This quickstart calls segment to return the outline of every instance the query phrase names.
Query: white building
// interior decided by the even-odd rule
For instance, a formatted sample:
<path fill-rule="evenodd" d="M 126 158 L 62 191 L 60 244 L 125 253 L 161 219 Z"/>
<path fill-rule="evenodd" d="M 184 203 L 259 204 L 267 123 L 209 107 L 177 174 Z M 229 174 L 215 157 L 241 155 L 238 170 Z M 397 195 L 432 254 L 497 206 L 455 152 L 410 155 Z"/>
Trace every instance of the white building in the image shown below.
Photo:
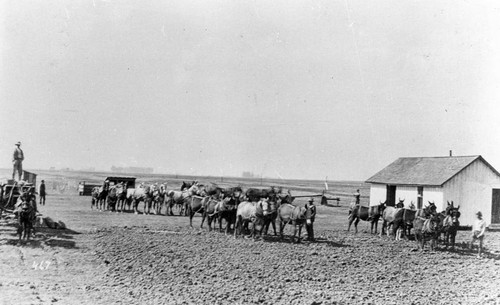
<path fill-rule="evenodd" d="M 370 195 L 370 206 L 376 205 L 380 202 L 385 202 L 389 205 L 393 205 L 403 198 L 406 208 L 413 202 L 417 208 L 422 208 L 432 201 L 436 204 L 438 212 L 445 209 L 448 201 L 453 201 L 455 205 L 459 205 L 461 214 L 460 221 L 461 226 L 471 226 L 476 218 L 475 213 L 480 210 L 488 225 L 500 225 L 500 173 L 480 156 L 454 156 L 450 157 L 424 157 L 400 158 L 395 161 L 370 178 L 366 182 L 371 184 Z"/>

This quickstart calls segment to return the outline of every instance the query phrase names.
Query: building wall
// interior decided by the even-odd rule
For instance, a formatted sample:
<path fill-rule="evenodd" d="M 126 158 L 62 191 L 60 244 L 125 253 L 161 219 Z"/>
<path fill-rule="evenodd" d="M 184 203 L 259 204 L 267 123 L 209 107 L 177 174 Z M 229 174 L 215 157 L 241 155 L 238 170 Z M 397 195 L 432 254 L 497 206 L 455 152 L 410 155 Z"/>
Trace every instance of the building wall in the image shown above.
<path fill-rule="evenodd" d="M 500 188 L 500 177 L 495 174 L 489 167 L 480 160 L 477 160 L 470 165 L 444 185 L 444 201 L 454 201 L 454 205 L 460 205 L 460 210 L 461 214 L 460 221 L 461 225 L 472 225 L 476 218 L 475 213 L 480 210 L 488 226 L 491 222 L 492 194 L 492 188 Z"/>
<path fill-rule="evenodd" d="M 418 194 L 417 191 L 417 187 L 411 186 L 396 186 L 396 204 L 401 200 L 399 199 L 404 200 L 404 204 L 405 208 L 410 208 L 411 202 L 413 202 L 413 203 L 416 208 L 417 204 L 417 198 Z"/>
<path fill-rule="evenodd" d="M 436 206 L 437 213 L 438 212 L 442 212 L 445 208 L 444 201 L 443 188 L 441 187 L 424 187 L 423 190 L 423 207 L 428 206 L 429 202 L 433 202 Z"/>
<path fill-rule="evenodd" d="M 371 184 L 370 191 L 370 206 L 376 206 L 380 204 L 380 202 L 385 202 L 387 194 L 387 188 L 385 184 Z"/>

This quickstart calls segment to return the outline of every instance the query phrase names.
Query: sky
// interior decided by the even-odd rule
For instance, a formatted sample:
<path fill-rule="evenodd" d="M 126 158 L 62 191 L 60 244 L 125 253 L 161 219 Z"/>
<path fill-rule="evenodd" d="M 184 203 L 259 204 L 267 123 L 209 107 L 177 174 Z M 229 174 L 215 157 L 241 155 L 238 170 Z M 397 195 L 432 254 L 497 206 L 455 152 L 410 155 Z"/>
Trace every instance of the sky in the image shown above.
<path fill-rule="evenodd" d="M 15 1 L 0 0 L 0 168 L 10 168 L 14 143 L 21 141 L 25 156 L 23 166 L 26 170 L 56 168 L 110 170 L 111 166 L 153 167 L 156 173 L 223 176 L 240 176 L 245 170 L 260 176 L 287 179 L 365 180 L 399 157 L 447 156 L 452 149 L 454 155 L 481 155 L 500 171 L 500 5 L 495 1 L 373 1 L 333 0 L 275 1 L 135 1 L 93 0 Z"/>

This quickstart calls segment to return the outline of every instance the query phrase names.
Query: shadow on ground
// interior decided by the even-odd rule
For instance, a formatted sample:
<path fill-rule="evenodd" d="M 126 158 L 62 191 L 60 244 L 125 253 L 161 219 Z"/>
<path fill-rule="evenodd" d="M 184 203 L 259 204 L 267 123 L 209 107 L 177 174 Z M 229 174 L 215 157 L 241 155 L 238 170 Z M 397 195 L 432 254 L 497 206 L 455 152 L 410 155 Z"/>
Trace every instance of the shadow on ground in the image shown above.
<path fill-rule="evenodd" d="M 53 229 L 46 227 L 35 226 L 34 230 L 35 234 L 28 240 L 23 240 L 19 241 L 18 228 L 17 220 L 12 219 L 10 220 L 3 220 L 0 224 L 0 245 L 4 244 L 9 245 L 18 245 L 32 247 L 58 247 L 72 249 L 76 249 L 77 247 L 73 236 L 81 233 L 68 229 Z"/>

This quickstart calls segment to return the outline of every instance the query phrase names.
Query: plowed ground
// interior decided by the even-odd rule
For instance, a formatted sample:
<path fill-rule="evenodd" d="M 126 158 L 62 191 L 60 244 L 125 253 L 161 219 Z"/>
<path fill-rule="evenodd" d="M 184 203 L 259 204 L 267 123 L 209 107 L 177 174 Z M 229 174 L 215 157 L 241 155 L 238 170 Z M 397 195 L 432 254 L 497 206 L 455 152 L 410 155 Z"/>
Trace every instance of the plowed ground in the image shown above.
<path fill-rule="evenodd" d="M 466 248 L 464 242 L 468 241 L 470 232 L 459 232 L 456 251 L 446 250 L 442 243 L 437 251 L 416 251 L 415 241 L 395 241 L 390 238 L 370 234 L 368 223 L 359 223 L 359 233 L 347 232 L 347 207 L 319 207 L 315 228 L 317 242 L 295 244 L 290 241 L 291 227 L 285 228 L 285 240 L 270 235 L 256 240 L 250 238 L 227 236 L 218 232 L 209 232 L 206 225 L 200 230 L 201 217 L 194 218 L 195 229 L 190 228 L 187 217 L 122 214 L 90 210 L 90 198 L 73 195 L 56 195 L 48 197 L 47 205 L 39 208 L 42 214 L 66 223 L 68 230 L 38 228 L 36 238 L 22 245 L 17 242 L 15 221 L 0 219 L 0 304 L 287 304 L 500 304 L 500 233 L 488 232 L 485 240 L 486 256 L 480 259 Z"/>

